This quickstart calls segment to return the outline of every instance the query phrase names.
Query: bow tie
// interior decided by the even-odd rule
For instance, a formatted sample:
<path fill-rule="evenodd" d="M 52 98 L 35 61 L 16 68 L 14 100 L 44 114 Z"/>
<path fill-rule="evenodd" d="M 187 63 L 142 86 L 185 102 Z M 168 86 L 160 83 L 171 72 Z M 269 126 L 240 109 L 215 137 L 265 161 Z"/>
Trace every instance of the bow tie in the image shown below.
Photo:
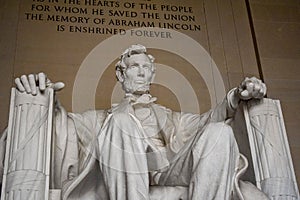
<path fill-rule="evenodd" d="M 128 98 L 132 105 L 142 104 L 145 105 L 155 102 L 158 99 L 155 97 L 153 97 L 149 94 L 144 94 L 138 97 L 137 97 L 132 94 L 126 94 L 126 98 Z"/>

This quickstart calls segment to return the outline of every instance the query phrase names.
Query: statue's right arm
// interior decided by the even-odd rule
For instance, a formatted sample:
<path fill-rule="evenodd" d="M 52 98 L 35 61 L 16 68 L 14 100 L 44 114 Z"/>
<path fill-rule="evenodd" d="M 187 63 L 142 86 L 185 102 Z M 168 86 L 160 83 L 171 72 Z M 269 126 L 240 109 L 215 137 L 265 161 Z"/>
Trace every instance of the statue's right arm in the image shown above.
<path fill-rule="evenodd" d="M 42 72 L 37 74 L 22 75 L 22 76 L 15 79 L 16 88 L 21 92 L 25 92 L 29 94 L 35 95 L 37 94 L 37 90 L 43 91 L 48 87 L 50 87 L 54 89 L 54 91 L 62 90 L 61 89 L 65 86 L 63 82 L 52 83 L 45 73 Z"/>

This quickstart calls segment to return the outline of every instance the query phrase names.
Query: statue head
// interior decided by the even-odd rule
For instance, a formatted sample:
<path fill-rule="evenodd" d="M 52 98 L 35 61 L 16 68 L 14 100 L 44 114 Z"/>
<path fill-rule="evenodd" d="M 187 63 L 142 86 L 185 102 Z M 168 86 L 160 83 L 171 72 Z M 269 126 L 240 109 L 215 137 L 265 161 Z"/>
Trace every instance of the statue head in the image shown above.
<path fill-rule="evenodd" d="M 146 49 L 143 45 L 136 44 L 131 46 L 122 53 L 120 59 L 116 65 L 116 75 L 118 80 L 122 85 L 123 90 L 127 93 L 138 94 L 149 93 L 150 86 L 153 81 L 155 74 L 154 56 L 147 54 Z"/>

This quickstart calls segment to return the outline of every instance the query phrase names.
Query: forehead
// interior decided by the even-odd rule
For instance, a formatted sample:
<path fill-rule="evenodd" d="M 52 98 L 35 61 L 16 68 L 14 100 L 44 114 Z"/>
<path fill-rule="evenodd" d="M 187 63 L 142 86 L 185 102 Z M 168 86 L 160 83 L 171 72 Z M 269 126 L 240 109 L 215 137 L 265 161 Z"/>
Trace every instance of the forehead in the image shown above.
<path fill-rule="evenodd" d="M 131 55 L 132 56 L 126 58 L 125 60 L 126 64 L 141 63 L 151 63 L 151 62 L 147 55 L 143 54 L 135 54 Z"/>

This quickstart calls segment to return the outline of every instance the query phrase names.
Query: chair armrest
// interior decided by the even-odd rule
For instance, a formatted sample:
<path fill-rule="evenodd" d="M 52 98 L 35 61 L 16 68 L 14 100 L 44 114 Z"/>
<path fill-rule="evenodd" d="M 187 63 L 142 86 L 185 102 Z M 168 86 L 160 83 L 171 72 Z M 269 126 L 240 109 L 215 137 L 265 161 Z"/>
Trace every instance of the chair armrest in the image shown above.
<path fill-rule="evenodd" d="M 36 96 L 29 94 L 20 92 L 14 88 L 12 88 L 11 95 L 9 119 L 6 146 L 4 169 L 1 200 L 14 198 L 14 196 L 19 196 L 25 199 L 48 200 L 49 196 L 49 190 L 50 168 L 52 120 L 53 108 L 53 102 L 54 96 L 53 89 L 47 88 L 43 93 L 39 92 Z"/>
<path fill-rule="evenodd" d="M 275 199 L 284 197 L 288 197 L 294 199 L 300 198 L 294 171 L 285 127 L 281 108 L 279 100 L 274 100 L 265 98 L 260 100 L 253 100 L 249 101 L 243 105 L 244 116 L 245 118 L 250 146 L 256 182 L 257 187 L 263 191 L 270 198 Z"/>

